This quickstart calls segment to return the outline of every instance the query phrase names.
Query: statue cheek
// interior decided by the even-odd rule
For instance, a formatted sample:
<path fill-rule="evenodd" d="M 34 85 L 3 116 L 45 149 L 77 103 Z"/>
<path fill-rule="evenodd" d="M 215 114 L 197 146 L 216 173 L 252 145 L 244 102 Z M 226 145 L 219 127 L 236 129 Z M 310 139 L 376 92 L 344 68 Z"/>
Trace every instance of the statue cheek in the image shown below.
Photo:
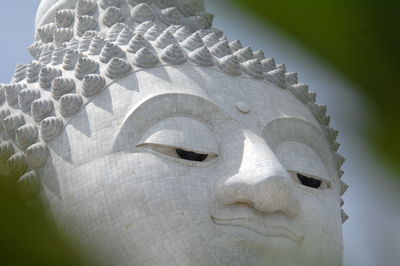
<path fill-rule="evenodd" d="M 166 156 L 144 152 L 142 153 L 112 155 L 110 159 L 113 165 L 117 165 L 112 173 L 105 173 L 99 182 L 112 182 L 124 187 L 125 194 L 120 196 L 130 198 L 135 197 L 131 195 L 140 193 L 144 198 L 143 202 L 152 209 L 162 212 L 167 212 L 172 210 L 171 208 L 178 210 L 183 209 L 193 212 L 203 211 L 206 212 L 210 204 L 213 200 L 213 193 L 214 187 L 221 172 L 216 170 L 218 162 L 209 167 L 196 167 L 184 165 L 170 159 Z M 129 200 L 130 204 L 136 204 L 135 200 Z"/>

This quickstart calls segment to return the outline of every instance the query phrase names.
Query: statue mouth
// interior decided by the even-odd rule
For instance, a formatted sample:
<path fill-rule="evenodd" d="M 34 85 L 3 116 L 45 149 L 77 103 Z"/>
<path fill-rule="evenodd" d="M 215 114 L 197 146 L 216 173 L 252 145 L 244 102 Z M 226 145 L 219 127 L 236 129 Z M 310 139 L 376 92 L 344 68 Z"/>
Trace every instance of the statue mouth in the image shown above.
<path fill-rule="evenodd" d="M 263 222 L 258 220 L 258 219 L 247 217 L 221 218 L 223 217 L 210 216 L 213 222 L 218 225 L 223 225 L 227 226 L 242 227 L 248 229 L 260 235 L 267 237 L 279 237 L 287 239 L 293 242 L 298 245 L 302 243 L 304 239 L 304 236 L 300 236 L 288 228 L 284 226 L 276 225 L 268 225 Z"/>

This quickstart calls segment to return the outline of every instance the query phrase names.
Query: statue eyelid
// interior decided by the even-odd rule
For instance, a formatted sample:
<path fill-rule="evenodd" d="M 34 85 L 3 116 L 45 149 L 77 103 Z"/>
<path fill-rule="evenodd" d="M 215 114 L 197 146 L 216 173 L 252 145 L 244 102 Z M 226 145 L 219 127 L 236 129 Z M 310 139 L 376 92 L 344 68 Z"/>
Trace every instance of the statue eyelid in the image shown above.
<path fill-rule="evenodd" d="M 210 128 L 209 128 L 202 122 L 193 118 L 185 117 L 169 117 L 156 123 L 147 130 L 141 138 L 137 147 L 142 147 L 151 149 L 159 153 L 180 159 L 199 162 L 208 161 L 218 156 L 218 143 L 214 134 Z"/>
<path fill-rule="evenodd" d="M 329 173 L 318 153 L 309 145 L 295 141 L 285 141 L 276 146 L 274 151 L 277 157 L 289 173 L 293 181 L 305 187 L 321 190 L 332 188 L 332 184 Z"/>
<path fill-rule="evenodd" d="M 294 142 L 301 143 L 310 147 L 314 151 L 316 152 L 324 167 L 328 172 L 328 176 L 332 176 L 337 171 L 335 163 L 332 159 L 333 152 L 327 140 L 320 130 L 310 123 L 304 120 L 295 118 L 282 118 L 271 121 L 264 129 L 262 134 L 273 150 L 277 150 L 278 146 L 285 142 Z M 317 174 L 317 176 L 321 176 L 321 174 Z"/>
<path fill-rule="evenodd" d="M 187 160 L 185 161 L 202 162 L 207 162 L 212 160 L 218 156 L 217 154 L 213 153 L 207 153 L 190 150 L 184 148 L 178 147 L 174 147 L 161 144 L 149 143 L 145 143 L 137 145 L 137 147 L 141 147 L 150 149 L 156 152 L 178 159 Z"/>

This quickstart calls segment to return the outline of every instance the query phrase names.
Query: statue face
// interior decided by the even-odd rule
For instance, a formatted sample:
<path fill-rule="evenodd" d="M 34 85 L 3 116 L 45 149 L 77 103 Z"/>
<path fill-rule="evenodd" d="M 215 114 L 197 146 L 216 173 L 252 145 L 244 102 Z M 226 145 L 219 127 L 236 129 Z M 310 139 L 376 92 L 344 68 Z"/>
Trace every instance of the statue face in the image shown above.
<path fill-rule="evenodd" d="M 117 81 L 90 102 L 83 111 L 71 120 L 62 134 L 50 144 L 51 157 L 41 173 L 43 192 L 58 222 L 81 241 L 82 245 L 105 265 L 270 265 L 341 265 L 342 251 L 339 184 L 332 152 L 317 122 L 308 109 L 287 91 L 268 83 L 241 77 L 231 77 L 214 69 L 182 66 L 157 68 L 141 71 Z"/>

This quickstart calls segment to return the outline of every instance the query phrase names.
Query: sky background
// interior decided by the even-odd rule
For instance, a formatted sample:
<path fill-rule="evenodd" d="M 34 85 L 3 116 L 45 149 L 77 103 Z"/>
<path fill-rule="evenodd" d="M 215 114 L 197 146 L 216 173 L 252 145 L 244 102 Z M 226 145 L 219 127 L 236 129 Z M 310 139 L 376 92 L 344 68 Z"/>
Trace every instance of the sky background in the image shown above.
<path fill-rule="evenodd" d="M 332 117 L 332 126 L 340 130 L 338 141 L 343 145 L 338 151 L 348 159 L 343 168 L 345 172 L 343 179 L 349 184 L 350 188 L 344 197 L 345 203 L 344 208 L 351 218 L 344 224 L 344 266 L 351 266 L 359 265 L 368 266 L 393 266 L 400 265 L 400 208 L 398 204 L 400 200 L 400 185 L 395 178 L 383 165 L 364 138 L 367 118 L 373 116 L 374 112 L 366 99 L 355 91 L 354 87 L 317 58 L 313 57 L 312 53 L 298 46 L 294 41 L 271 28 L 267 28 L 245 13 L 231 6 L 224 0 L 205 0 L 208 11 L 216 15 L 214 26 L 224 31 L 229 40 L 241 39 L 243 46 L 250 46 L 255 50 L 263 49 L 267 57 L 275 57 L 277 63 L 285 63 L 289 72 L 298 72 L 300 81 L 309 85 L 310 89 L 317 92 L 317 103 L 328 104 L 328 112 Z M 2 1 L 2 14 L 0 18 L 0 83 L 8 83 L 12 77 L 16 63 L 26 63 L 32 60 L 26 48 L 33 42 L 35 16 L 40 0 Z"/>

